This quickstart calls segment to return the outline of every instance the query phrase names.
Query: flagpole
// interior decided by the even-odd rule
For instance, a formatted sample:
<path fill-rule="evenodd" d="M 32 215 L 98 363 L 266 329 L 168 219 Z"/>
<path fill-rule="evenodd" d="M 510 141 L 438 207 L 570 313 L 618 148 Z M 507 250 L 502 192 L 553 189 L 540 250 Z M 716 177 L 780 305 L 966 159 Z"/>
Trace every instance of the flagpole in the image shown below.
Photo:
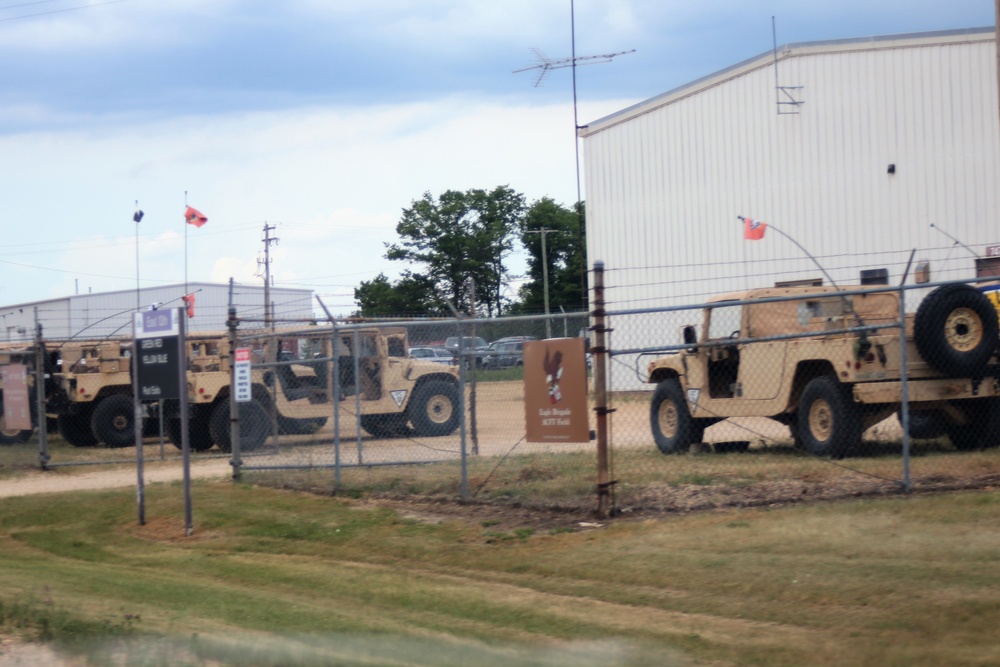
<path fill-rule="evenodd" d="M 140 280 L 139 247 L 139 223 L 141 219 L 138 204 L 138 200 L 135 201 L 136 212 L 133 217 L 136 224 L 135 229 L 135 242 L 136 264 L 136 312 L 141 311 Z"/>
<path fill-rule="evenodd" d="M 187 263 L 188 247 L 188 229 L 189 225 L 186 219 L 185 221 L 184 228 L 185 229 L 184 242 L 184 294 L 187 294 L 188 288 L 188 267 Z M 188 206 L 187 199 L 187 190 L 184 193 L 184 198 L 185 210 Z"/>
<path fill-rule="evenodd" d="M 819 269 L 829 282 L 838 292 L 842 291 L 832 277 L 812 254 L 803 246 L 792 237 L 771 223 L 766 223 L 766 229 L 771 229 L 778 233 L 791 242 L 807 256 Z M 863 326 L 863 320 L 846 297 L 841 297 L 859 324 Z M 746 224 L 747 219 L 743 216 L 737 216 L 738 219 Z"/>

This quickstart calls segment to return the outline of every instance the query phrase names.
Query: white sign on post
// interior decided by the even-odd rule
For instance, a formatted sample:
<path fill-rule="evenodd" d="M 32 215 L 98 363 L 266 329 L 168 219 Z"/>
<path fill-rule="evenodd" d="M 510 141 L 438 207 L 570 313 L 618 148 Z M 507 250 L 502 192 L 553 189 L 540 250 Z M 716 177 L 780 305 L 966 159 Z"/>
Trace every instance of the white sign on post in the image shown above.
<path fill-rule="evenodd" d="M 248 402 L 252 400 L 251 383 L 251 350 L 248 348 L 237 348 L 235 352 L 234 377 L 235 399 L 238 402 Z"/>

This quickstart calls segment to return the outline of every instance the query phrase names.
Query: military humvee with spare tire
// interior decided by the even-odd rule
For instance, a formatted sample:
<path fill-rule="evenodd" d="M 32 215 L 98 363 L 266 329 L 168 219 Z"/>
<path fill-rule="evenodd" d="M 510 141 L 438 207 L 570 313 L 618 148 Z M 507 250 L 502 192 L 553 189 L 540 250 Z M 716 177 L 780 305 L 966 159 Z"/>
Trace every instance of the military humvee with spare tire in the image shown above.
<path fill-rule="evenodd" d="M 686 452 L 691 444 L 701 442 L 705 428 L 728 417 L 763 416 L 789 426 L 797 446 L 815 455 L 841 457 L 858 450 L 864 430 L 899 410 L 902 402 L 899 328 L 845 332 L 860 325 L 884 325 L 899 321 L 899 297 L 895 291 L 847 295 L 832 287 L 775 287 L 714 298 L 704 310 L 700 337 L 695 326 L 684 327 L 683 338 L 687 348 L 658 358 L 648 365 L 648 382 L 656 384 L 649 413 L 654 441 L 662 453 Z M 931 423 L 961 451 L 1000 445 L 1000 410 L 998 382 L 998 315 L 982 291 L 965 284 L 948 284 L 933 290 L 905 320 L 909 408 L 922 429 Z"/>

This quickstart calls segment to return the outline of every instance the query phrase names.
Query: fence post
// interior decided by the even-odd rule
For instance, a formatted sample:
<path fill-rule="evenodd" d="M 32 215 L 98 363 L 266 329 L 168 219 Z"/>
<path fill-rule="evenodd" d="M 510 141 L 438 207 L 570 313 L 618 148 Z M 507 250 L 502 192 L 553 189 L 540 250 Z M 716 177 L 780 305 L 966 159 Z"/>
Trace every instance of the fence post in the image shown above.
<path fill-rule="evenodd" d="M 35 384 L 39 445 L 39 458 L 41 470 L 46 470 L 51 457 L 48 451 L 47 434 L 46 401 L 46 374 L 45 353 L 42 336 L 42 326 L 38 318 L 38 307 L 34 306 L 35 332 Z"/>
<path fill-rule="evenodd" d="M 237 324 L 236 309 L 232 302 L 231 295 L 227 321 L 229 348 L 230 382 L 229 404 L 230 412 L 230 445 L 232 457 L 230 463 L 233 469 L 233 481 L 239 481 L 241 477 L 241 468 L 242 464 L 240 444 L 240 432 L 239 405 L 236 400 L 235 353 L 237 346 Z M 230 291 L 233 284 L 231 278 L 230 283 Z"/>
<path fill-rule="evenodd" d="M 594 379 L 597 453 L 597 490 L 598 500 L 597 515 L 603 518 L 608 516 L 610 508 L 610 490 L 612 483 L 610 479 L 607 419 L 608 412 L 607 403 L 607 384 L 606 367 L 607 359 L 604 299 L 604 262 L 594 261 L 594 307 L 593 314 L 594 320 L 595 346 L 591 348 L 594 359 Z"/>
<path fill-rule="evenodd" d="M 910 418 L 908 384 L 906 325 L 905 296 L 905 285 L 901 284 L 899 294 L 900 377 L 901 385 L 901 396 L 900 419 L 903 428 L 902 439 L 903 461 L 903 490 L 907 493 L 911 492 L 910 464 L 910 445 L 909 424 Z"/>
<path fill-rule="evenodd" d="M 341 451 L 340 428 L 340 407 L 341 396 L 340 373 L 340 334 L 331 316 L 332 334 L 331 356 L 332 358 L 330 374 L 332 375 L 333 421 L 334 467 L 334 483 L 333 494 L 335 495 L 339 492 L 341 483 Z"/>

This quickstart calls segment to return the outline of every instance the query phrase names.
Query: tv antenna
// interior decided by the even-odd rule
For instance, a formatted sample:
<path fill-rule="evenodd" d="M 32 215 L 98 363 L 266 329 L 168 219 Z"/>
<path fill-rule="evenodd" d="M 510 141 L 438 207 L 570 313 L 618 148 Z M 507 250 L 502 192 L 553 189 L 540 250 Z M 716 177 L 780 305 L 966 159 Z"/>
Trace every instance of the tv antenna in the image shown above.
<path fill-rule="evenodd" d="M 551 70 L 582 65 L 587 65 L 611 62 L 616 56 L 634 53 L 635 49 L 627 51 L 599 55 L 553 59 L 547 58 L 539 49 L 532 47 L 530 50 L 539 62 L 535 65 L 515 70 L 513 74 L 536 69 L 540 70 L 533 83 L 534 88 L 540 86 L 547 72 Z"/>

